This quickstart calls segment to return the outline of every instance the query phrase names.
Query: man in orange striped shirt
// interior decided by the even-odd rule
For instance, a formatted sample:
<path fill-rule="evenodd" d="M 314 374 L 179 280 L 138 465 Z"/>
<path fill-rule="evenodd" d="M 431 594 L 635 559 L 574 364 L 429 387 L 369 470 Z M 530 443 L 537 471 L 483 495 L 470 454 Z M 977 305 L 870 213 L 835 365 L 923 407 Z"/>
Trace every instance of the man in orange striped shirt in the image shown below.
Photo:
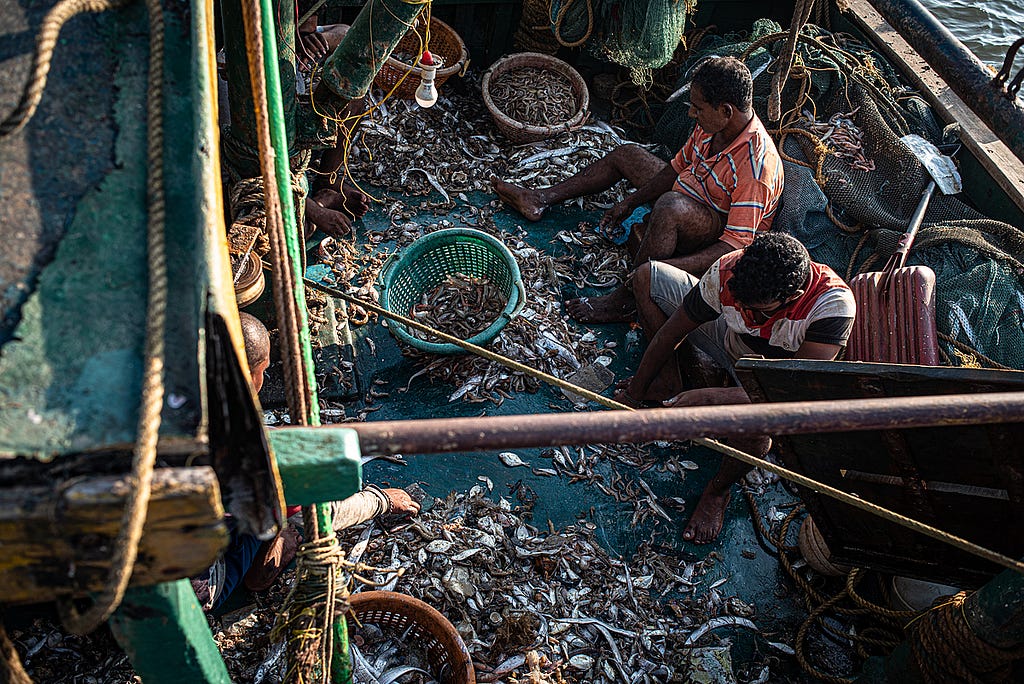
<path fill-rule="evenodd" d="M 625 178 L 639 189 L 606 212 L 599 227 L 604 231 L 618 226 L 638 208 L 653 202 L 653 209 L 632 260 L 634 267 L 658 259 L 699 277 L 722 255 L 750 244 L 756 232 L 769 229 L 780 200 L 783 186 L 783 168 L 777 149 L 752 108 L 752 78 L 745 64 L 732 57 L 708 59 L 695 70 L 690 90 L 690 116 L 697 121 L 693 133 L 669 165 L 638 145 L 623 145 L 569 179 L 549 188 L 534 190 L 491 179 L 499 196 L 530 220 L 539 220 L 548 207 L 568 199 L 606 190 Z M 606 296 L 574 299 L 566 303 L 567 312 L 578 321 L 600 323 L 633 320 L 636 302 L 629 282 Z"/>

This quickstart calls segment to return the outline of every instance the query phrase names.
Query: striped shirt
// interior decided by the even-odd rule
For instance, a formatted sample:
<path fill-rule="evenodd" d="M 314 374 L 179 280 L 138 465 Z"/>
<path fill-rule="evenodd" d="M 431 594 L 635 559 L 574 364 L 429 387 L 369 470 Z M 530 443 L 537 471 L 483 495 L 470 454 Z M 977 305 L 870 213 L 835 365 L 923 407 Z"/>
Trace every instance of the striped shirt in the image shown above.
<path fill-rule="evenodd" d="M 742 250 L 723 255 L 684 298 L 682 306 L 693 322 L 702 323 L 724 317 L 728 330 L 723 344 L 733 359 L 754 354 L 770 358 L 792 358 L 805 341 L 845 346 L 854 322 L 856 306 L 851 290 L 829 266 L 812 262 L 810 278 L 801 297 L 784 306 L 762 322 L 755 319 L 751 312 L 734 298 L 728 284 Z"/>
<path fill-rule="evenodd" d="M 698 125 L 671 163 L 678 176 L 673 190 L 689 196 L 724 215 L 725 226 L 720 240 L 738 249 L 750 244 L 754 238 L 756 231 L 769 229 L 781 198 L 784 180 L 782 163 L 775 145 L 759 119 L 755 114 L 744 130 L 722 151 L 716 154 L 710 152 L 713 136 L 708 134 Z"/>

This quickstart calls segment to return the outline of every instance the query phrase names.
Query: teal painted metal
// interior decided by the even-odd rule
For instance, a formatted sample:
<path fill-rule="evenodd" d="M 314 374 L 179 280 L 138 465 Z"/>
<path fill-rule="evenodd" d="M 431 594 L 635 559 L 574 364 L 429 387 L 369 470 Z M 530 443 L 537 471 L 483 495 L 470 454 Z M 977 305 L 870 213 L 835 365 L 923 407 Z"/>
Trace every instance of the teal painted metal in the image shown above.
<path fill-rule="evenodd" d="M 84 129 L 112 128 L 109 147 L 82 147 L 75 152 L 106 157 L 113 162 L 104 177 L 67 207 L 68 226 L 53 261 L 41 272 L 36 290 L 22 308 L 23 318 L 0 356 L 0 454 L 48 460 L 86 451 L 122 452 L 126 459 L 135 438 L 146 310 L 146 220 L 146 140 L 145 111 L 148 29 L 142 4 L 102 16 L 109 28 L 81 37 L 111 55 L 111 70 L 100 87 L 113 90 L 109 122 L 89 113 L 80 122 Z M 169 11 L 166 15 L 166 52 L 181 57 L 166 60 L 164 120 L 175 123 L 165 130 L 164 162 L 167 169 L 190 169 L 188 173 L 165 172 L 167 204 L 166 238 L 169 285 L 165 375 L 175 408 L 165 405 L 160 434 L 161 448 L 192 454 L 203 450 L 200 335 L 209 280 L 205 268 L 207 194 L 200 177 L 210 167 L 210 138 L 204 130 L 203 112 L 211 110 L 209 99 L 192 86 L 198 79 L 188 23 Z M 32 139 L 44 146 L 74 142 L 59 125 L 47 126 L 45 117 L 32 121 Z M 30 172 L 38 179 L 59 177 L 64 171 L 44 165 L 53 160 L 35 158 Z M 3 224 L 6 240 L 18 242 L 19 225 Z M 61 92 L 45 91 L 44 100 L 61 100 Z"/>
<path fill-rule="evenodd" d="M 205 617 L 189 581 L 185 579 L 145 588 L 129 589 L 119 609 L 110 620 L 111 630 L 131 661 L 134 668 L 146 684 L 230 684 L 231 681 L 212 636 Z"/>
<path fill-rule="evenodd" d="M 350 429 L 325 429 L 297 427 L 272 430 L 268 433 L 271 446 L 275 454 L 281 476 L 286 501 L 290 505 L 309 505 L 343 499 L 359 491 L 361 487 L 361 458 L 357 433 Z"/>
<path fill-rule="evenodd" d="M 323 82 L 332 92 L 345 101 L 354 100 L 366 94 L 380 68 L 394 49 L 425 5 L 408 2 L 404 0 L 369 0 L 352 23 L 351 27 L 335 51 L 328 58 L 323 67 Z"/>

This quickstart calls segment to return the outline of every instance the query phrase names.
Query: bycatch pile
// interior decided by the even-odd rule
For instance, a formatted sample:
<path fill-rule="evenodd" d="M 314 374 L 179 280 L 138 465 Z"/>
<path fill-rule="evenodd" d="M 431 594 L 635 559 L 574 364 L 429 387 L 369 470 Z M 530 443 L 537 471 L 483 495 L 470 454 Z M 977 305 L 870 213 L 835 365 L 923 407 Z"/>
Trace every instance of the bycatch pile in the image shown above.
<path fill-rule="evenodd" d="M 529 523 L 529 503 L 516 505 L 503 497 L 495 502 L 479 489 L 466 494 L 451 494 L 417 518 L 411 528 L 390 537 L 371 528 L 354 528 L 343 532 L 342 545 L 347 548 L 364 548 L 360 561 L 377 567 L 405 567 L 407 572 L 384 587 L 420 598 L 440 611 L 454 624 L 472 654 L 479 682 L 652 682 L 685 681 L 685 665 L 694 644 L 712 629 L 728 625 L 754 629 L 755 607 L 727 594 L 726 579 L 705 580 L 705 574 L 717 564 L 715 554 L 693 564 L 664 555 L 643 544 L 629 559 L 614 559 L 600 545 L 596 525 L 585 520 L 559 531 L 539 529 Z"/>
<path fill-rule="evenodd" d="M 558 125 L 567 122 L 577 113 L 579 105 L 570 81 L 565 75 L 552 70 L 533 67 L 522 67 L 501 74 L 489 82 L 489 95 L 496 106 L 511 119 L 528 124 L 542 126 Z"/>
<path fill-rule="evenodd" d="M 487 277 L 476 277 L 458 273 L 449 276 L 429 292 L 424 293 L 408 314 L 412 318 L 434 329 L 462 339 L 468 339 L 485 330 L 498 319 L 506 303 L 506 299 L 500 289 Z M 420 339 L 436 341 L 435 336 L 411 328 L 409 333 Z"/>

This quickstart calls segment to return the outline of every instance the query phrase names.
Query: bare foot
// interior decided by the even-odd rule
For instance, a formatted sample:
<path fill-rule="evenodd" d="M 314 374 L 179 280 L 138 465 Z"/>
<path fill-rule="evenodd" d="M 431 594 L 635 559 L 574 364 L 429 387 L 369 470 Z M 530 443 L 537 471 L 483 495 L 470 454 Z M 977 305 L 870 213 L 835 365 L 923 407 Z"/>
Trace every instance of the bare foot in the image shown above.
<path fill-rule="evenodd" d="M 305 205 L 306 217 L 309 222 L 333 238 L 341 238 L 347 236 L 351 231 L 351 224 L 352 218 L 341 212 L 326 207 L 311 197 L 307 197 Z"/>
<path fill-rule="evenodd" d="M 492 176 L 490 180 L 498 196 L 527 219 L 531 221 L 537 221 L 541 219 L 548 206 L 539 201 L 536 191 L 511 184 Z"/>
<path fill-rule="evenodd" d="M 323 188 L 314 193 L 312 197 L 315 202 L 328 209 L 340 212 L 353 219 L 361 218 L 369 209 L 369 202 L 367 196 L 352 185 L 342 184 L 343 192 L 338 192 L 332 188 Z"/>
<path fill-rule="evenodd" d="M 697 544 L 706 544 L 716 539 L 723 527 L 726 510 L 730 500 L 731 493 L 728 489 L 723 496 L 713 492 L 709 486 L 704 491 L 682 535 L 684 540 L 693 542 Z"/>
<path fill-rule="evenodd" d="M 565 305 L 567 313 L 575 320 L 582 323 L 604 323 L 627 322 L 634 320 L 636 313 L 636 306 L 631 294 L 628 289 L 621 287 L 608 295 L 600 297 L 585 297 L 568 300 Z"/>

